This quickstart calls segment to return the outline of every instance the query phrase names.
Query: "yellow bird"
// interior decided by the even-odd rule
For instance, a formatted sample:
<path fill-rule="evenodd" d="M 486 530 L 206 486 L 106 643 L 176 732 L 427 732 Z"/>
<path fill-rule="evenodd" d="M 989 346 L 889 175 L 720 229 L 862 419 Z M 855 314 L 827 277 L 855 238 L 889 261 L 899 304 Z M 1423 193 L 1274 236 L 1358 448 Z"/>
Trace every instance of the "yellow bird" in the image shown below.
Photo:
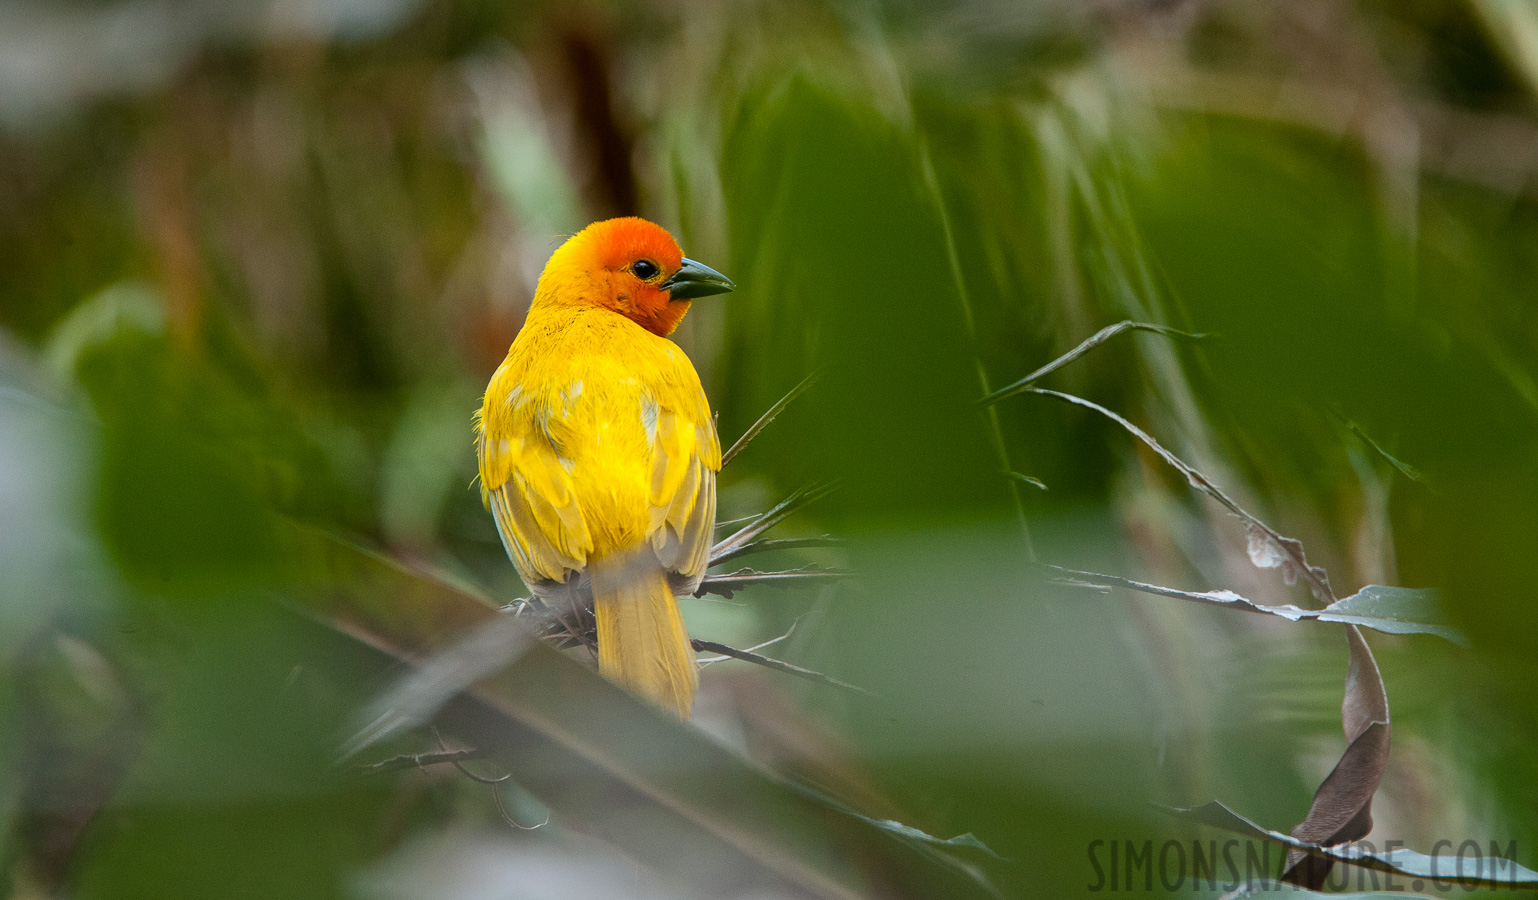
<path fill-rule="evenodd" d="M 588 589 L 593 594 L 600 673 L 687 719 L 697 686 L 696 662 L 674 595 L 694 592 L 706 572 L 715 516 L 715 481 L 722 455 L 707 397 L 688 357 L 668 338 L 695 298 L 731 291 L 734 283 L 711 268 L 683 257 L 676 240 L 662 227 L 636 217 L 595 222 L 566 241 L 548 260 L 524 325 L 491 380 L 476 418 L 478 460 L 483 492 L 510 558 L 529 589 L 552 606 L 576 603 Z"/>

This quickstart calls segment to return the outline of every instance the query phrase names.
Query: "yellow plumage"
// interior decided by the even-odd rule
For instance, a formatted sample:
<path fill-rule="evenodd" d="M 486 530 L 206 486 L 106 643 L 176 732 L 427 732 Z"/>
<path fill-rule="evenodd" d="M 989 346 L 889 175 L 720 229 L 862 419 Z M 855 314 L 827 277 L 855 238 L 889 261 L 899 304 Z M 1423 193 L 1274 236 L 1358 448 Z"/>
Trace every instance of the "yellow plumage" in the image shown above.
<path fill-rule="evenodd" d="M 687 717 L 696 687 L 696 667 L 673 593 L 694 590 L 705 573 L 715 515 L 715 478 L 722 457 L 707 398 L 690 360 L 672 341 L 648 328 L 671 329 L 688 305 L 687 297 L 674 299 L 656 285 L 687 261 L 665 247 L 633 246 L 598 224 L 571 239 L 549 262 L 525 324 L 491 381 L 478 416 L 478 458 L 483 488 L 508 554 L 534 593 L 566 602 L 588 584 L 594 595 L 600 672 Z M 653 261 L 660 270 L 648 297 L 629 286 L 631 258 Z M 633 229 L 654 225 L 636 220 L 614 220 Z"/>

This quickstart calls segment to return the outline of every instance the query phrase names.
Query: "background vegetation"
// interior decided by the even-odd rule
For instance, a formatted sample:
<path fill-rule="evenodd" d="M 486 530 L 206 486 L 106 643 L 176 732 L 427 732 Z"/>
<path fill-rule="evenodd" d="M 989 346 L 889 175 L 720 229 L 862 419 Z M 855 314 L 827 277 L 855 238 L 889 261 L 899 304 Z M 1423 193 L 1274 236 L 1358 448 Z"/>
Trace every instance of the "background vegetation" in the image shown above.
<path fill-rule="evenodd" d="M 1041 382 L 1120 411 L 1311 553 L 1342 597 L 1369 583 L 1441 589 L 1442 613 L 1471 643 L 1369 632 L 1398 726 L 1371 840 L 1496 842 L 1538 864 L 1538 308 L 1538 6 L 1500 0 L 1291 1 L 536 3 L 314 0 L 25 0 L 0 6 L 0 814 L 0 888 L 18 897 L 634 897 L 927 896 L 1078 896 L 1095 885 L 1089 842 L 1193 837 L 1154 808 L 1219 800 L 1267 827 L 1290 829 L 1346 746 L 1338 713 L 1347 658 L 1340 628 L 1061 583 L 1041 562 L 1199 591 L 1228 588 L 1260 603 L 1317 606 L 1308 589 L 1252 565 L 1243 525 L 1103 415 L 1035 395 L 977 404 L 1114 321 L 1135 319 L 1218 336 L 1191 343 L 1148 333 L 1120 337 Z M 474 489 L 469 419 L 561 235 L 622 212 L 652 217 L 741 289 L 698 305 L 676 337 L 699 366 L 729 442 L 812 371 L 823 375 L 722 474 L 721 519 L 749 517 L 810 482 L 839 485 L 775 535 L 843 537 L 841 548 L 787 550 L 755 567 L 843 566 L 853 579 L 684 601 L 692 634 L 743 648 L 795 630 L 765 653 L 872 691 L 856 693 L 734 661 L 706 667 L 695 734 L 660 720 L 555 655 L 530 649 L 474 704 L 455 700 L 438 719 L 445 747 L 500 750 L 472 771 L 511 779 L 488 787 L 445 765 L 366 772 L 396 754 L 439 751 L 440 735 L 410 716 L 343 762 L 340 749 L 409 667 L 395 657 L 440 648 L 523 592 Z M 876 820 L 897 820 L 943 839 L 970 832 L 991 850 L 897 836 L 830 806 L 831 797 Z"/>

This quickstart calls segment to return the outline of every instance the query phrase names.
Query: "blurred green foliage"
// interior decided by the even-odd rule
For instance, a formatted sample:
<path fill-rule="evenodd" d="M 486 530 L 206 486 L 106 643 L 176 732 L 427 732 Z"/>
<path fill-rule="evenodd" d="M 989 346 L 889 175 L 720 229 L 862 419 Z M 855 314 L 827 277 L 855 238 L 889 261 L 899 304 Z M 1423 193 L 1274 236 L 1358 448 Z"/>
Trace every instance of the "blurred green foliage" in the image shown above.
<path fill-rule="evenodd" d="M 676 337 L 700 367 L 728 443 L 809 372 L 822 377 L 722 475 L 720 519 L 746 517 L 813 480 L 841 487 L 783 530 L 847 538 L 840 551 L 787 551 L 756 565 L 843 561 L 858 573 L 849 585 L 684 601 L 693 634 L 745 647 L 795 629 L 774 654 L 874 691 L 850 695 L 728 662 L 705 669 L 699 725 L 743 753 L 868 813 L 946 837 L 971 831 L 1004 859 L 959 852 L 1007 896 L 1078 896 L 1095 882 L 1087 844 L 1189 836 L 1149 807 L 1219 800 L 1274 829 L 1295 823 L 1343 747 L 1338 712 L 1346 659 L 1337 629 L 1052 583 L 1034 561 L 1305 606 L 1308 591 L 1249 565 L 1243 529 L 1103 417 L 1027 395 L 984 409 L 976 399 L 1128 317 L 1218 336 L 1196 343 L 1123 336 L 1043 382 L 1121 411 L 1309 549 L 1343 596 L 1368 583 L 1438 588 L 1471 650 L 1426 637 L 1371 634 L 1395 713 L 1395 751 L 1376 805 L 1375 841 L 1514 840 L 1521 863 L 1538 861 L 1538 606 L 1538 270 L 1534 12 L 1498 0 L 879 4 L 259 3 L 32 0 L 0 9 L 0 664 L 0 889 L 19 897 L 399 896 L 395 881 L 434 896 L 747 896 L 730 871 L 627 861 L 592 823 L 561 820 L 527 833 L 503 824 L 544 815 L 515 772 L 497 794 L 449 769 L 361 776 L 336 755 L 358 713 L 398 672 L 315 618 L 358 607 L 438 640 L 458 627 L 412 587 L 333 562 L 338 543 L 376 547 L 407 569 L 504 603 L 522 592 L 474 488 L 469 419 L 560 236 L 609 214 L 647 214 L 741 286 L 731 298 L 699 302 Z M 873 896 L 934 896 L 930 868 L 885 872 L 856 852 L 830 851 L 809 865 L 847 872 Z M 437 749 L 422 728 L 388 745 L 405 753 Z"/>

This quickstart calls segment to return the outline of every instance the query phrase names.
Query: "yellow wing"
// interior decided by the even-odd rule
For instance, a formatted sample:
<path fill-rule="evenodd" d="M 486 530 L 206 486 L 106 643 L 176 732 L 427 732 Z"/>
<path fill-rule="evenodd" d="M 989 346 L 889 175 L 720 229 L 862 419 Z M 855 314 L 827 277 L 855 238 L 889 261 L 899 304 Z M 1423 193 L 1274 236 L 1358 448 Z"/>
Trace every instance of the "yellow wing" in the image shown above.
<path fill-rule="evenodd" d="M 707 414 L 702 420 L 694 420 L 673 410 L 658 409 L 652 452 L 652 467 L 648 537 L 657 558 L 665 570 L 677 576 L 673 581 L 674 590 L 681 593 L 693 593 L 707 569 L 716 509 L 715 484 L 721 453 L 713 422 Z"/>
<path fill-rule="evenodd" d="M 529 588 L 543 594 L 575 580 L 593 560 L 648 545 L 676 591 L 693 591 L 706 570 L 715 515 L 715 473 L 720 469 L 720 447 L 705 396 L 690 362 L 671 342 L 648 335 L 627 353 L 582 354 L 579 348 L 550 346 L 553 334 L 542 335 L 541 352 L 525 359 L 518 345 L 490 384 L 478 421 L 478 456 L 483 489 L 506 550 Z"/>
<path fill-rule="evenodd" d="M 577 499 L 575 485 L 552 444 L 537 433 L 515 433 L 499 437 L 482 433 L 477 444 L 483 488 L 503 543 L 521 576 L 531 585 L 542 582 L 565 582 L 571 572 L 583 570 L 593 549 L 592 535 Z"/>

